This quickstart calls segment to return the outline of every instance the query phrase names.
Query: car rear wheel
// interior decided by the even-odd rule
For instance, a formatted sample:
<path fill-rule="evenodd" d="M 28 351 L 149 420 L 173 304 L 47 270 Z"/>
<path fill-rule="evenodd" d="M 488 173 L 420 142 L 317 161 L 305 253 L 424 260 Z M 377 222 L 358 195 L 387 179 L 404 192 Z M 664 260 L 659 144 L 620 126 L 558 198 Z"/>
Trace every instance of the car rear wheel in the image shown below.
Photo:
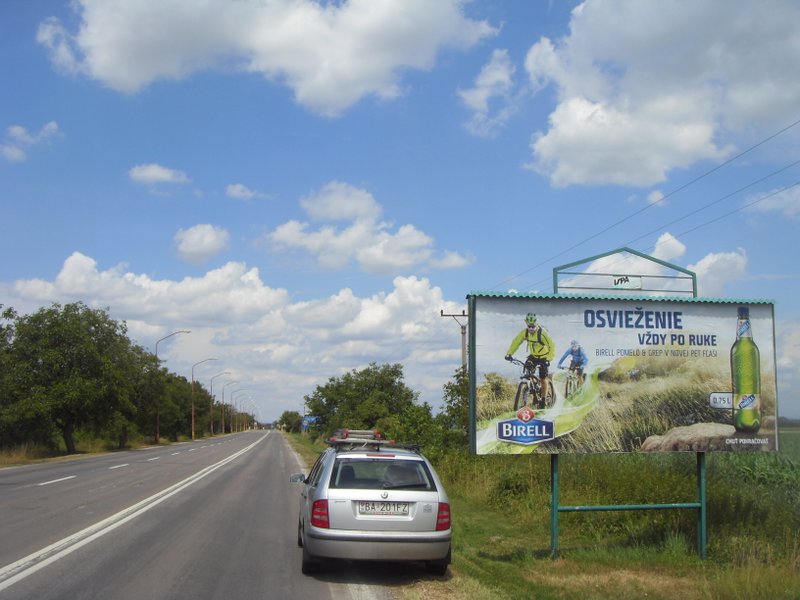
<path fill-rule="evenodd" d="M 446 574 L 449 565 L 451 561 L 451 549 L 448 549 L 448 552 L 445 558 L 440 560 L 427 561 L 425 566 L 427 572 L 433 575 L 442 576 Z"/>
<path fill-rule="evenodd" d="M 315 574 L 315 573 L 319 572 L 320 566 L 319 561 L 314 558 L 308 551 L 306 546 L 304 545 L 302 549 L 302 557 L 301 572 L 305 575 Z"/>

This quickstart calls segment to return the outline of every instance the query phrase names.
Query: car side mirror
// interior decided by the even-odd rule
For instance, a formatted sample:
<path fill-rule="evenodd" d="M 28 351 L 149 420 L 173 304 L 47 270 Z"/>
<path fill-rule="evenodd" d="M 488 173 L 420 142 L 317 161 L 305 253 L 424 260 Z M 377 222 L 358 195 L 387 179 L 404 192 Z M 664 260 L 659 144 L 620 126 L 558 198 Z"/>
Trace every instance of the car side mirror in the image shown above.
<path fill-rule="evenodd" d="M 289 479 L 290 483 L 305 483 L 306 479 L 306 476 L 302 473 L 297 473 L 290 475 Z"/>

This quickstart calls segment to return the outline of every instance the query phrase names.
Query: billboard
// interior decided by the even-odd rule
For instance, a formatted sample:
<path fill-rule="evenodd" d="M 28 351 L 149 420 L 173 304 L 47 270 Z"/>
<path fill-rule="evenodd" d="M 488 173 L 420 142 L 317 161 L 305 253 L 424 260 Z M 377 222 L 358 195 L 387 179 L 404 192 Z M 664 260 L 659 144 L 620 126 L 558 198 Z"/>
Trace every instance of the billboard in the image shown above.
<path fill-rule="evenodd" d="M 778 450 L 776 369 L 773 303 L 756 301 L 508 294 L 473 294 L 468 296 L 470 332 L 470 398 L 472 451 L 477 454 L 582 453 L 676 451 L 763 451 Z"/>

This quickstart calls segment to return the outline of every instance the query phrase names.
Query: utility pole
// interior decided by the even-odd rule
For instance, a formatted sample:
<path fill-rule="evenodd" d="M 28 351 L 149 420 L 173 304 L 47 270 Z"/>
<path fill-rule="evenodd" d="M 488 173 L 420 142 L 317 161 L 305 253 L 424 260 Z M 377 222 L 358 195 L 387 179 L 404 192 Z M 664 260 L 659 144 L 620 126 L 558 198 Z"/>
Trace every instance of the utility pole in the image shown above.
<path fill-rule="evenodd" d="M 469 319 L 464 309 L 461 314 L 444 314 L 443 309 L 439 311 L 441 317 L 452 317 L 459 325 L 461 329 L 462 343 L 462 365 L 466 370 L 467 364 L 467 323 L 462 323 L 459 318 Z"/>

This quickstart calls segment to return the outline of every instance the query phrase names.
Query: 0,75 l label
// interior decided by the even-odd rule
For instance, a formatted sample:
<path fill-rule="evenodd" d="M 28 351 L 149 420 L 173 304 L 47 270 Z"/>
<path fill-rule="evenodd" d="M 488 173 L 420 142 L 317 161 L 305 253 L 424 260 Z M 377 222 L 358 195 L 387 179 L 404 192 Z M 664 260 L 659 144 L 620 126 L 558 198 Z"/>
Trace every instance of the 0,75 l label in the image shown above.
<path fill-rule="evenodd" d="M 730 392 L 712 392 L 709 396 L 709 404 L 711 408 L 720 409 L 732 409 L 733 404 L 732 393 Z"/>

